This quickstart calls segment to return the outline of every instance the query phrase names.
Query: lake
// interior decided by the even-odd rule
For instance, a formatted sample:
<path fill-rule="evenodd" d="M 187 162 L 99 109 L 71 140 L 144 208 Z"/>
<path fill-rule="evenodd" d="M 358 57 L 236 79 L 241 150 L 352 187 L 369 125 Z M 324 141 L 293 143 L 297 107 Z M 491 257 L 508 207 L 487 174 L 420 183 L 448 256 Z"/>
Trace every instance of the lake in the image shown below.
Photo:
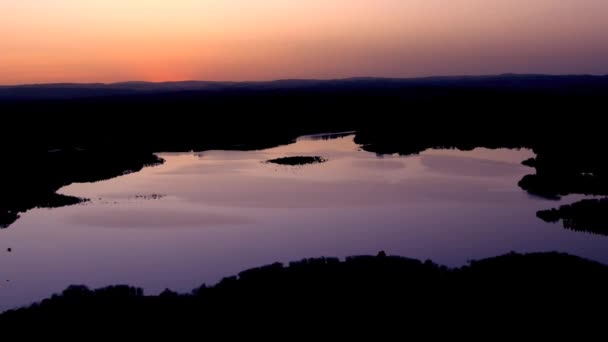
<path fill-rule="evenodd" d="M 204 283 L 211 284 L 245 269 L 278 261 L 285 262 L 311 257 L 386 253 L 434 261 L 451 266 L 460 266 L 472 260 L 511 252 L 561 251 L 608 263 L 608 237 L 566 230 L 559 224 L 546 223 L 536 218 L 536 212 L 579 200 L 582 196 L 569 196 L 558 202 L 531 196 L 517 186 L 519 179 L 535 170 L 520 163 L 535 155 L 529 150 L 428 150 L 415 156 L 379 155 L 363 151 L 355 142 L 352 134 L 302 136 L 292 144 L 259 151 L 212 151 L 184 153 L 158 153 L 164 164 L 102 182 L 73 184 L 61 189 L 59 193 L 91 199 L 83 204 L 63 208 L 30 210 L 8 229 L 0 230 L 0 311 L 26 305 L 60 291 L 72 284 L 83 284 L 94 288 L 116 284 L 126 284 L 143 287 L 150 295 L 168 288 L 184 293 Z M 272 164 L 265 161 L 290 156 L 320 156 L 324 162 L 297 166 Z"/>

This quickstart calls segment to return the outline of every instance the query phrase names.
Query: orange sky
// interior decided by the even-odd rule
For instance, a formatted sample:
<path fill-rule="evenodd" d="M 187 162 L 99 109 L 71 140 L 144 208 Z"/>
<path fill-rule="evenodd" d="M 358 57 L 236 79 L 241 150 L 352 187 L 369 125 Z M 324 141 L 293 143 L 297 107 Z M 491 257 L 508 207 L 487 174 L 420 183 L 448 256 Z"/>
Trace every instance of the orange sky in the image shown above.
<path fill-rule="evenodd" d="M 0 84 L 63 82 L 107 82 L 131 80 L 263 80 L 285 78 L 330 78 L 360 76 L 404 77 L 434 75 L 516 73 L 608 73 L 608 0 L 262 0 L 1 0 L 0 5 Z"/>

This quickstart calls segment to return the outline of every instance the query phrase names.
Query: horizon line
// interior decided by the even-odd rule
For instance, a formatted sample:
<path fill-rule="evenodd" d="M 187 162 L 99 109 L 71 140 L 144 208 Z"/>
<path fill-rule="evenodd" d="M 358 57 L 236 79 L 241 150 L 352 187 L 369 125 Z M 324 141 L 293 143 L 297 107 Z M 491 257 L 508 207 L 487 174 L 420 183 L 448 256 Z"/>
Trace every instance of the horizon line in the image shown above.
<path fill-rule="evenodd" d="M 295 81 L 306 82 L 320 82 L 343 81 L 368 80 L 415 80 L 436 79 L 441 78 L 448 79 L 505 77 L 509 76 L 514 77 L 526 76 L 543 77 L 608 77 L 608 74 L 591 74 L 583 73 L 579 74 L 573 73 L 564 74 L 542 73 L 501 73 L 497 74 L 473 74 L 451 75 L 419 76 L 413 77 L 393 77 L 371 76 L 357 76 L 337 78 L 283 78 L 264 80 L 243 80 L 239 81 L 219 80 L 201 80 L 191 79 L 177 80 L 157 81 L 131 80 L 111 82 L 61 82 L 10 84 L 0 84 L 0 88 L 25 87 L 56 86 L 65 86 L 76 85 L 80 86 L 91 85 L 106 86 L 136 84 L 158 84 L 199 83 L 222 84 L 270 83 Z"/>

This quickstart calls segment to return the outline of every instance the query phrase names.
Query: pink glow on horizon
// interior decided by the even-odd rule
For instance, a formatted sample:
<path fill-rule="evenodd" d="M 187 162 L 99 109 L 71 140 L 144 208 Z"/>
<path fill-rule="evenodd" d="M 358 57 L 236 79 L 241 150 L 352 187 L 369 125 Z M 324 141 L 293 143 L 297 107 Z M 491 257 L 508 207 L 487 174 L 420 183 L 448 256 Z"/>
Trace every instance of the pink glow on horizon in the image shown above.
<path fill-rule="evenodd" d="M 263 0 L 87 0 L 4 0 L 0 5 L 0 84 L 63 82 L 109 82 L 129 80 L 159 81 L 192 79 L 209 80 L 264 80 L 286 78 L 332 78 L 361 76 L 407 77 L 437 75 L 492 74 L 508 72 L 566 74 L 577 73 L 608 74 L 608 19 L 608 2 L 603 0 L 388 0 L 317 0 L 295 1 Z"/>

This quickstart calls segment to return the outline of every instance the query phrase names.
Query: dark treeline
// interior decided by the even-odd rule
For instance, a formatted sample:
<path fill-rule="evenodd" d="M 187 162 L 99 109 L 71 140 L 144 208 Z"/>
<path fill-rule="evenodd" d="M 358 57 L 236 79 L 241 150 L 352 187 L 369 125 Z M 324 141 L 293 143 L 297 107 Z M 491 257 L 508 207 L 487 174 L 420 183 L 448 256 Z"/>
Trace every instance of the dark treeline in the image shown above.
<path fill-rule="evenodd" d="M 588 199 L 577 202 L 570 205 L 563 205 L 556 209 L 546 210 L 537 212 L 537 216 L 547 222 L 557 222 L 561 220 L 565 228 L 573 230 L 593 233 L 595 234 L 608 235 L 608 198 L 600 199 Z"/>
<path fill-rule="evenodd" d="M 268 334 L 277 333 L 289 326 L 288 337 L 312 332 L 316 334 L 332 332 L 350 336 L 365 331 L 409 334 L 423 332 L 430 336 L 456 334 L 454 328 L 476 334 L 494 328 L 495 334 L 526 333 L 528 327 L 549 334 L 556 333 L 560 323 L 574 329 L 590 329 L 604 317 L 593 310 L 608 304 L 608 266 L 564 254 L 552 253 L 522 255 L 513 253 L 470 263 L 464 267 L 452 269 L 427 261 L 388 256 L 382 252 L 375 256 L 350 257 L 343 261 L 331 258 L 309 259 L 287 265 L 275 264 L 245 271 L 237 276 L 226 278 L 214 286 L 202 286 L 187 294 L 180 294 L 167 290 L 158 296 L 145 296 L 141 289 L 127 286 L 115 286 L 96 290 L 75 286 L 29 307 L 3 313 L 0 318 L 3 334 L 18 330 L 24 336 L 33 331 L 49 333 L 60 331 L 64 334 L 77 329 L 103 333 L 137 333 L 141 335 L 220 332 L 224 336 L 253 334 L 251 327 Z"/>
<path fill-rule="evenodd" d="M 591 132 L 601 132 L 598 127 L 608 89 L 608 77 L 501 76 L 503 77 L 406 80 L 360 80 L 328 81 L 289 87 L 244 86 L 236 89 L 179 91 L 47 100 L 5 100 L 1 102 L 7 125 L 4 138 L 15 139 L 11 147 L 57 147 L 78 145 L 146 149 L 155 151 L 238 146 L 264 147 L 282 142 L 296 134 L 325 131 L 353 130 L 366 131 L 364 141 L 382 152 L 389 152 L 389 146 L 395 151 L 409 153 L 413 142 L 423 145 L 476 146 L 483 142 L 488 145 L 531 145 L 548 139 L 552 142 L 562 141 L 569 137 L 593 139 Z"/>
<path fill-rule="evenodd" d="M 463 149 L 479 147 L 531 147 L 539 157 L 526 163 L 536 168 L 536 173 L 523 178 L 519 186 L 532 194 L 553 198 L 573 193 L 604 195 L 608 193 L 605 129 L 601 123 L 608 97 L 608 77 L 503 75 L 493 77 L 437 78 L 402 80 L 380 79 L 360 79 L 329 81 L 287 81 L 263 83 L 199 84 L 194 83 L 162 85 L 130 83 L 104 87 L 108 89 L 120 89 L 119 93 L 98 92 L 96 97 L 76 86 L 29 87 L 0 89 L 0 108 L 4 121 L 0 147 L 4 159 L 0 183 L 4 190 L 0 197 L 0 224 L 7 225 L 14 221 L 19 213 L 36 206 L 69 204 L 75 200 L 53 196 L 57 188 L 70 182 L 108 178 L 158 162 L 151 152 L 217 149 L 257 149 L 287 143 L 302 134 L 356 130 L 356 141 L 370 152 L 410 154 L 432 147 L 453 147 Z"/>

